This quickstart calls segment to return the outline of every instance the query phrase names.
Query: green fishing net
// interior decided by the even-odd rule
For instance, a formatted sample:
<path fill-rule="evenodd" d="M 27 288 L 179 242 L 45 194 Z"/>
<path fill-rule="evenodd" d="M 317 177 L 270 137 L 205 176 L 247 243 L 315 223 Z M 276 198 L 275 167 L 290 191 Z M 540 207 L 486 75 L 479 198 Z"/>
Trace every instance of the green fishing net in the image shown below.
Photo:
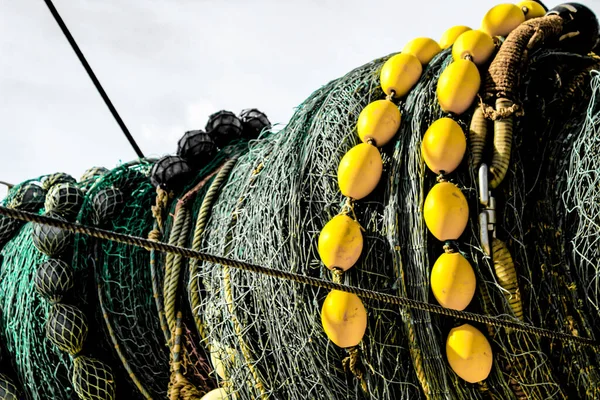
<path fill-rule="evenodd" d="M 75 362 L 45 339 L 45 325 L 53 307 L 35 291 L 39 265 L 48 259 L 34 247 L 33 224 L 26 224 L 6 240 L 0 272 L 0 332 L 18 380 L 28 398 L 74 398 L 74 392 L 94 391 L 96 398 L 143 398 L 142 393 L 165 399 L 171 383 L 170 344 L 177 310 L 183 312 L 182 341 L 183 375 L 202 393 L 220 385 L 236 399 L 277 398 L 294 399 L 317 398 L 411 399 L 430 398 L 476 399 L 483 398 L 598 398 L 598 355 L 590 348 L 507 330 L 473 324 L 488 336 L 494 353 L 494 367 L 485 384 L 468 384 L 454 373 L 446 361 L 445 342 L 449 331 L 462 322 L 421 311 L 396 308 L 364 300 L 368 315 L 367 331 L 358 350 L 367 390 L 344 365 L 348 352 L 330 343 L 321 326 L 320 312 L 326 290 L 107 241 L 76 234 L 71 251 L 60 257 L 73 268 L 76 283 L 68 303 L 81 308 L 89 323 L 89 337 Z M 238 140 L 222 150 L 199 170 L 185 188 L 172 191 L 157 223 L 156 191 L 148 179 L 154 160 L 133 161 L 110 171 L 91 170 L 79 185 L 83 197 L 76 221 L 121 233 L 160 240 L 221 256 L 314 277 L 333 279 L 320 261 L 316 245 L 320 230 L 346 204 L 335 179 L 340 158 L 359 141 L 355 128 L 358 115 L 367 104 L 384 97 L 379 85 L 379 71 L 387 56 L 360 67 L 318 89 L 299 106 L 286 128 L 276 133 L 264 131 L 256 141 Z M 526 324 L 594 339 L 598 333 L 598 138 L 600 78 L 595 58 L 544 50 L 533 53 L 522 80 L 520 98 L 526 115 L 516 119 L 511 166 L 504 182 L 494 193 L 498 205 L 497 236 L 507 244 L 516 265 Z M 437 178 L 425 168 L 420 151 L 421 138 L 432 122 L 443 116 L 434 93 L 440 73 L 452 61 L 449 49 L 436 56 L 424 70 L 421 79 L 400 105 L 403 123 L 394 141 L 381 149 L 385 172 L 374 193 L 355 203 L 353 211 L 364 230 L 365 247 L 357 265 L 344 274 L 344 283 L 435 304 L 429 283 L 430 269 L 444 246 L 428 233 L 422 216 L 423 201 Z M 479 241 L 477 173 L 468 166 L 468 156 L 450 178 L 466 196 L 471 210 L 468 228 L 456 245 L 474 267 L 479 288 L 467 310 L 513 320 L 515 316 Z M 47 190 L 75 183 L 61 174 L 40 179 Z M 118 382 L 116 395 L 101 383 L 112 376 Z M 114 375 L 92 362 L 88 357 L 99 358 L 112 367 Z M 466 133 L 472 111 L 456 119 Z M 11 190 L 4 204 L 13 200 L 19 188 Z M 55 282 L 47 273 L 42 282 Z M 231 171 L 223 165 L 234 159 Z"/>

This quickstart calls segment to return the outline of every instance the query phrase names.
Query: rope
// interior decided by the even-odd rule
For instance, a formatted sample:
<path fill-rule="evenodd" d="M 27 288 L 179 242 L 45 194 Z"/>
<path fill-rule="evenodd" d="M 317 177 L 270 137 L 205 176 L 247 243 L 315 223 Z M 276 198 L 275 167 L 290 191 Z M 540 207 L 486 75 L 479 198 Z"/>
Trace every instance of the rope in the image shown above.
<path fill-rule="evenodd" d="M 164 302 L 161 289 L 160 288 L 160 282 L 156 265 L 156 250 L 150 250 L 150 268 L 152 284 L 153 294 L 159 319 L 159 323 L 165 340 L 165 345 L 168 346 L 170 335 L 165 316 L 164 307 Z M 149 240 L 157 242 L 159 241 L 161 236 L 158 227 L 158 223 L 154 222 L 154 228 L 149 235 Z"/>
<path fill-rule="evenodd" d="M 552 331 L 513 321 L 464 311 L 459 311 L 407 298 L 336 283 L 321 279 L 220 257 L 189 249 L 138 237 L 119 233 L 35 214 L 29 212 L 7 208 L 0 205 L 0 214 L 14 219 L 53 226 L 61 229 L 102 239 L 162 252 L 175 254 L 215 264 L 295 282 L 329 290 L 337 290 L 354 294 L 363 298 L 393 305 L 414 309 L 467 321 L 490 325 L 496 327 L 508 328 L 517 331 L 551 339 L 561 340 L 588 346 L 600 352 L 600 345 L 593 339 Z"/>
<path fill-rule="evenodd" d="M 239 156 L 236 155 L 221 166 L 216 177 L 211 184 L 203 200 L 197 219 L 193 237 L 192 250 L 196 251 L 200 249 L 203 235 L 207 223 L 213 206 L 223 184 L 236 163 Z M 201 305 L 200 295 L 198 290 L 193 290 L 198 284 L 198 261 L 192 258 L 189 263 L 189 279 L 188 292 L 191 310 L 198 333 L 203 340 L 207 338 L 200 316 L 199 311 Z"/>
<path fill-rule="evenodd" d="M 99 302 L 104 321 L 107 327 L 110 338 L 116 351 L 118 356 L 122 363 L 130 378 L 138 389 L 141 394 L 147 399 L 152 400 L 151 396 L 133 371 L 121 349 L 114 332 L 108 313 L 104 304 L 103 296 L 100 284 L 98 286 L 98 294 Z"/>
<path fill-rule="evenodd" d="M 175 297 L 168 298 L 169 289 L 173 267 L 173 260 L 176 254 L 177 253 L 166 253 L 165 270 L 163 284 L 163 290 L 164 310 L 165 316 L 168 326 L 169 332 L 173 332 L 175 328 L 175 319 L 176 315 L 175 310 Z M 183 209 L 175 217 L 175 221 L 172 229 L 170 233 L 169 244 L 177 247 L 180 235 L 183 231 L 183 227 L 186 221 L 187 210 Z"/>
<path fill-rule="evenodd" d="M 235 312 L 235 306 L 232 286 L 231 283 L 231 275 L 230 266 L 223 266 L 223 281 L 226 304 L 231 318 L 241 351 L 243 355 L 249 370 L 254 380 L 254 386 L 260 393 L 260 398 L 263 400 L 269 399 L 266 393 L 265 387 L 252 359 L 252 352 L 249 345 L 244 338 L 242 325 Z M 231 220 L 229 225 L 227 241 L 227 245 L 225 250 L 225 254 L 229 253 L 232 241 L 232 233 L 238 220 L 238 216 L 245 202 L 246 197 L 242 196 L 238 200 L 237 204 L 232 214 Z M 264 165 L 262 161 L 253 171 L 248 184 L 249 186 L 253 185 Z"/>
<path fill-rule="evenodd" d="M 508 98 L 517 104 L 520 76 L 522 70 L 528 60 L 528 53 L 538 44 L 545 39 L 558 35 L 561 32 L 563 21 L 559 16 L 547 16 L 545 17 L 532 19 L 521 24 L 509 35 L 502 45 L 496 56 L 490 65 L 486 79 L 484 93 L 485 93 L 484 100 L 489 101 L 501 97 Z"/>
<path fill-rule="evenodd" d="M 182 345 L 181 341 L 182 333 L 182 314 L 180 310 L 177 314 L 175 328 L 173 332 L 173 339 L 171 364 L 172 366 L 171 378 L 169 390 L 169 400 L 177 400 L 181 399 L 186 400 L 197 400 L 201 398 L 201 394 L 195 386 L 187 380 L 180 370 L 181 368 L 181 349 Z"/>
<path fill-rule="evenodd" d="M 354 346 L 347 349 L 349 355 L 343 359 L 342 364 L 345 370 L 348 370 L 359 380 L 362 390 L 367 393 L 367 383 L 364 377 L 365 373 L 363 369 L 362 363 L 360 355 L 360 351 L 358 346 Z"/>
<path fill-rule="evenodd" d="M 54 6 L 51 0 L 44 0 L 47 6 L 78 58 L 84 68 L 85 69 L 100 95 L 109 109 L 115 120 L 123 132 L 139 158 L 144 158 L 144 155 L 132 136 L 119 114 L 113 105 L 111 101 L 80 49 L 57 10 Z"/>

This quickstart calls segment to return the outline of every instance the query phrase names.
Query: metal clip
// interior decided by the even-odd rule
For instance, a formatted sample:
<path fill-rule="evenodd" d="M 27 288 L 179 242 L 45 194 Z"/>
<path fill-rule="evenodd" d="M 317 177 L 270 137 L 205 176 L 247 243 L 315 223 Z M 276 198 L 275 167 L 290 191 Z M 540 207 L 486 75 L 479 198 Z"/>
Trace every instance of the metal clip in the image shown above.
<path fill-rule="evenodd" d="M 490 232 L 492 232 L 492 237 L 496 237 L 496 205 L 495 198 L 491 196 L 491 193 L 489 189 L 488 175 L 489 171 L 487 166 L 484 162 L 480 167 L 479 172 L 479 197 L 480 203 L 486 208 L 479 214 L 480 234 L 480 240 L 485 253 L 489 256 L 491 256 L 491 243 Z"/>
<path fill-rule="evenodd" d="M 489 173 L 487 164 L 482 163 L 479 169 L 479 195 L 480 203 L 487 207 L 489 202 L 489 196 L 490 196 L 488 179 Z"/>

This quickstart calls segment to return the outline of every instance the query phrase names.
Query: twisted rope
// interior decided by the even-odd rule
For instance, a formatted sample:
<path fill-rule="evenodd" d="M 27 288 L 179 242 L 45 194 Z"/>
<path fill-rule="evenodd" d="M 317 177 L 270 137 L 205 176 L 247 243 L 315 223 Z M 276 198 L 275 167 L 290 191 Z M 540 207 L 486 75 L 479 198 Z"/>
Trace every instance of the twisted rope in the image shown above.
<path fill-rule="evenodd" d="M 164 243 L 152 241 L 148 239 L 119 233 L 35 214 L 29 212 L 7 208 L 0 205 L 0 215 L 23 221 L 43 224 L 61 229 L 102 239 L 139 247 L 149 250 L 165 252 L 237 269 L 264 275 L 330 290 L 336 290 L 355 294 L 359 297 L 393 305 L 414 309 L 445 316 L 492 326 L 512 329 L 516 331 L 556 340 L 561 340 L 588 346 L 600 352 L 600 345 L 593 339 L 557 332 L 505 319 L 463 311 L 459 311 L 407 298 L 336 283 L 321 279 L 234 260 Z"/>
<path fill-rule="evenodd" d="M 215 179 L 211 184 L 203 200 L 197 219 L 193 237 L 192 250 L 196 251 L 200 249 L 205 228 L 215 201 L 223 185 L 237 161 L 239 156 L 236 155 L 217 170 L 218 174 Z M 206 339 L 206 335 L 199 311 L 201 305 L 200 294 L 198 290 L 193 290 L 198 284 L 198 260 L 192 258 L 189 263 L 189 279 L 188 292 L 191 310 L 198 333 L 203 340 Z"/>

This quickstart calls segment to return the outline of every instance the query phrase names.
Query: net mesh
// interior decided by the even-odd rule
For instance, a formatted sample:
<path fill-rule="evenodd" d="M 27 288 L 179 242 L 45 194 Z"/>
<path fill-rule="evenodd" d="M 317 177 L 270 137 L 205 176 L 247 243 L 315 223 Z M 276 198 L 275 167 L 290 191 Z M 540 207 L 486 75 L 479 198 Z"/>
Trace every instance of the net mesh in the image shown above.
<path fill-rule="evenodd" d="M 182 259 L 76 234 L 71 263 L 77 281 L 73 303 L 87 316 L 93 343 L 74 362 L 44 339 L 43 327 L 52 308 L 34 292 L 36 269 L 48 258 L 35 249 L 32 231 L 42 229 L 27 223 L 4 247 L 0 283 L 0 324 L 4 342 L 27 398 L 73 398 L 73 390 L 90 398 L 139 397 L 145 392 L 154 397 L 166 397 L 168 388 L 184 381 L 170 376 L 169 359 L 181 360 L 183 377 L 203 393 L 219 385 L 238 399 L 275 398 L 350 398 L 383 399 L 454 398 L 458 399 L 501 398 L 599 398 L 598 355 L 590 348 L 543 340 L 528 334 L 476 326 L 490 338 L 495 356 L 493 372 L 483 384 L 467 384 L 451 370 L 445 358 L 445 337 L 459 322 L 420 311 L 389 308 L 367 300 L 368 329 L 359 349 L 348 352 L 333 345 L 322 330 L 320 312 L 326 290 Z M 191 178 L 184 189 L 165 194 L 168 204 L 156 219 L 156 190 L 149 180 L 154 161 L 143 160 L 91 175 L 79 186 L 86 192 L 76 221 L 136 236 L 157 235 L 160 239 L 213 254 L 310 276 L 333 279 L 318 258 L 316 242 L 321 229 L 346 204 L 337 186 L 336 171 L 340 158 L 359 141 L 355 129 L 359 113 L 370 102 L 383 98 L 378 73 L 387 56 L 364 65 L 314 92 L 297 110 L 287 126 L 278 133 L 263 131 L 257 140 L 232 142 Z M 494 192 L 498 206 L 498 239 L 505 243 L 515 263 L 525 323 L 593 339 L 598 333 L 598 140 L 600 75 L 594 73 L 590 87 L 589 71 L 598 63 L 594 58 L 553 51 L 538 51 L 531 55 L 519 95 L 526 115 L 515 120 L 512 161 L 504 183 Z M 429 282 L 430 269 L 444 247 L 427 232 L 422 215 L 422 202 L 437 178 L 425 168 L 420 152 L 421 138 L 432 122 L 443 116 L 435 96 L 438 77 L 452 59 L 448 49 L 429 62 L 416 86 L 399 106 L 404 120 L 396 139 L 382 149 L 384 175 L 376 191 L 353 206 L 367 244 L 356 266 L 343 275 L 343 283 L 434 303 Z M 467 197 L 471 211 L 468 229 L 454 246 L 473 264 L 479 290 L 468 311 L 514 319 L 518 317 L 479 242 L 477 176 L 466 160 L 450 177 Z M 183 311 L 181 354 L 171 356 L 176 312 Z M 359 361 L 365 372 L 366 391 L 345 366 Z M 235 166 L 222 177 L 218 173 L 226 160 L 235 159 Z M 66 178 L 62 174 L 42 179 L 47 188 Z M 471 111 L 456 119 L 467 133 Z M 14 199 L 19 188 L 11 190 L 4 204 Z M 110 384 L 117 381 L 118 395 Z"/>

